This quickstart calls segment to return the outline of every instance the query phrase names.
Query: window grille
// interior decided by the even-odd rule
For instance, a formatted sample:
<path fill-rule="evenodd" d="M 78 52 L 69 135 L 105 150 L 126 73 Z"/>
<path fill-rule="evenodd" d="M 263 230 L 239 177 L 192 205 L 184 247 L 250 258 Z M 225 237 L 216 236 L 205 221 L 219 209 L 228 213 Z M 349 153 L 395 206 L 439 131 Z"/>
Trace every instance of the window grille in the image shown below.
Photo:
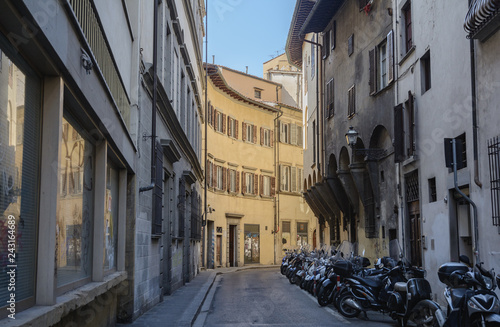
<path fill-rule="evenodd" d="M 492 221 L 494 226 L 500 226 L 500 141 L 498 136 L 488 140 L 489 171 L 490 169 L 490 189 L 491 195 L 492 217 Z"/>

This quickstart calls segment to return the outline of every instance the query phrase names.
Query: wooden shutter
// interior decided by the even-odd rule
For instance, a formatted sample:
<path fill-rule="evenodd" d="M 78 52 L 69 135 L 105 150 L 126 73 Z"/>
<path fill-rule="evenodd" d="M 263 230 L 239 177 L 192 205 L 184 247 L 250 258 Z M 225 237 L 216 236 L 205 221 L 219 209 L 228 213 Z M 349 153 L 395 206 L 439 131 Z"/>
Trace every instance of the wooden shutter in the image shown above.
<path fill-rule="evenodd" d="M 238 139 L 238 131 L 239 121 L 237 120 L 235 120 L 235 138 Z"/>
<path fill-rule="evenodd" d="M 246 135 L 247 137 L 246 128 L 247 125 L 244 121 L 242 124 L 242 140 L 245 141 L 246 141 Z"/>
<path fill-rule="evenodd" d="M 218 111 L 216 110 L 214 110 L 214 127 L 215 131 L 218 131 Z"/>
<path fill-rule="evenodd" d="M 217 186 L 217 165 L 213 164 L 213 168 L 212 181 L 212 185 L 215 189 Z"/>
<path fill-rule="evenodd" d="M 227 186 L 227 170 L 224 166 L 222 169 L 222 190 L 225 191 L 227 190 L 226 184 Z"/>
<path fill-rule="evenodd" d="M 369 79 L 370 95 L 372 95 L 376 93 L 377 89 L 377 75 L 376 70 L 377 64 L 376 57 L 376 49 L 373 49 L 369 51 Z"/>
<path fill-rule="evenodd" d="M 284 126 L 284 122 L 283 124 L 280 120 L 279 124 L 280 134 L 279 141 L 283 143 L 285 143 L 285 137 Z"/>
<path fill-rule="evenodd" d="M 236 178 L 235 176 L 236 182 L 235 181 L 236 188 L 235 186 L 236 190 L 236 193 L 240 193 L 240 172 L 236 172 Z"/>
<path fill-rule="evenodd" d="M 231 136 L 231 120 L 233 120 L 229 117 L 227 117 L 227 135 L 230 136 Z"/>
<path fill-rule="evenodd" d="M 333 21 L 332 32 L 331 39 L 332 37 L 331 44 L 331 49 L 334 50 L 336 46 L 336 21 Z"/>
<path fill-rule="evenodd" d="M 273 147 L 274 147 L 274 132 L 272 129 L 270 132 L 270 146 Z"/>
<path fill-rule="evenodd" d="M 246 193 L 246 174 L 248 174 L 244 172 L 240 175 L 242 176 L 241 181 L 241 185 L 242 185 L 241 189 L 241 193 L 244 194 Z"/>
<path fill-rule="evenodd" d="M 252 126 L 253 130 L 253 143 L 256 144 L 257 142 L 257 126 L 255 125 Z"/>
<path fill-rule="evenodd" d="M 226 171 L 227 171 L 227 175 L 226 179 L 227 183 L 227 190 L 230 194 L 231 190 L 231 172 L 232 170 L 228 168 Z"/>
<path fill-rule="evenodd" d="M 416 140 L 415 135 L 415 120 L 414 111 L 415 113 L 414 106 L 414 99 L 413 95 L 411 91 L 408 91 L 408 104 L 409 106 L 408 111 L 408 115 L 409 121 L 408 119 L 409 127 L 408 125 L 409 136 L 408 155 L 410 156 L 414 155 L 415 149 L 416 151 L 415 140 Z"/>
<path fill-rule="evenodd" d="M 303 191 L 303 186 L 302 188 L 303 183 L 302 178 L 303 180 L 303 169 L 299 168 L 298 169 L 298 190 L 299 192 Z"/>
<path fill-rule="evenodd" d="M 271 196 L 273 196 L 274 197 L 276 193 L 275 181 L 275 177 L 271 177 L 270 179 L 271 183 Z"/>
<path fill-rule="evenodd" d="M 212 112 L 213 108 L 212 105 L 209 104 L 208 113 L 208 115 L 207 120 L 209 125 L 212 125 Z"/>
<path fill-rule="evenodd" d="M 303 130 L 302 126 L 297 125 L 297 145 L 299 146 L 303 146 L 303 134 L 302 130 Z"/>
<path fill-rule="evenodd" d="M 260 145 L 262 146 L 264 143 L 264 130 L 261 126 L 260 128 Z"/>
<path fill-rule="evenodd" d="M 390 83 L 394 81 L 394 39 L 393 32 L 392 30 L 388 33 L 387 38 L 387 45 L 388 65 L 388 83 Z"/>
<path fill-rule="evenodd" d="M 395 107 L 394 112 L 394 144 L 395 158 L 395 162 L 401 162 L 405 160 L 405 156 L 404 133 L 404 125 L 403 106 L 404 105 L 400 104 Z"/>
<path fill-rule="evenodd" d="M 290 124 L 290 144 L 297 145 L 297 125 L 295 124 Z"/>
<path fill-rule="evenodd" d="M 212 126 L 215 126 L 215 111 L 214 106 L 210 107 L 212 108 Z"/>
<path fill-rule="evenodd" d="M 264 176 L 262 175 L 258 176 L 260 177 L 260 183 L 259 194 L 261 197 L 264 193 L 263 186 L 264 183 L 263 182 Z"/>
<path fill-rule="evenodd" d="M 283 165 L 279 165 L 279 175 L 280 187 L 280 191 L 281 191 L 285 190 L 283 189 L 284 185 L 284 175 L 285 175 L 283 171 Z"/>
<path fill-rule="evenodd" d="M 257 194 L 259 185 L 258 176 L 260 175 L 254 174 L 253 175 L 254 179 L 254 183 L 253 194 Z"/>
<path fill-rule="evenodd" d="M 291 167 L 291 190 L 292 192 L 296 192 L 297 190 L 297 168 L 295 167 Z"/>
<path fill-rule="evenodd" d="M 226 133 L 226 114 L 222 114 L 222 122 L 223 124 L 222 129 L 222 133 Z"/>

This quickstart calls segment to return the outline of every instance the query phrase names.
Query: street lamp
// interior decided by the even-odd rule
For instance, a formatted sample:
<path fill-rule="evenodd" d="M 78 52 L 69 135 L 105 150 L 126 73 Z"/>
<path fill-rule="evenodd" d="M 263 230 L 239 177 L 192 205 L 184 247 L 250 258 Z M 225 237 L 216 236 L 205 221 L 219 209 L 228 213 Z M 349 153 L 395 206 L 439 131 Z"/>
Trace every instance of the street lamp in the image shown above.
<path fill-rule="evenodd" d="M 365 156 L 365 160 L 367 159 L 374 160 L 378 160 L 382 159 L 387 156 L 387 152 L 385 149 L 371 148 L 367 149 L 363 148 L 355 148 L 357 140 L 359 133 L 350 125 L 348 132 L 345 134 L 348 145 L 352 148 L 352 158 L 353 160 L 355 155 L 361 155 Z"/>
<path fill-rule="evenodd" d="M 357 138 L 359 134 L 352 126 L 350 126 L 348 132 L 345 134 L 348 145 L 352 148 L 356 145 L 357 139 Z"/>

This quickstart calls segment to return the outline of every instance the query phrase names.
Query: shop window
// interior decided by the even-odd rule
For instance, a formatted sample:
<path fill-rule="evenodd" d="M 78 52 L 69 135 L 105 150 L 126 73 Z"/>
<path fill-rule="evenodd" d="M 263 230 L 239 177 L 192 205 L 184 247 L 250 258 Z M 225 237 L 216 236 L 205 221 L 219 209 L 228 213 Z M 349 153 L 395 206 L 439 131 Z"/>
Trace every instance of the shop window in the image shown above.
<path fill-rule="evenodd" d="M 304 246 L 308 244 L 308 223 L 300 222 L 298 222 L 297 225 L 297 245 L 300 246 Z"/>
<path fill-rule="evenodd" d="M 35 281 L 38 232 L 37 227 L 39 189 L 40 135 L 41 111 L 40 107 L 41 89 L 41 84 L 39 80 L 26 64 L 20 60 L 13 49 L 7 46 L 5 40 L 0 36 L 1 47 L 0 60 L 3 64 L 2 78 L 0 80 L 0 235 L 0 265 L 1 269 L 0 280 L 0 319 L 10 313 L 4 308 L 12 292 L 7 288 L 9 276 L 6 272 L 8 265 L 16 264 L 16 311 L 20 311 L 25 302 L 32 301 L 35 294 Z"/>
<path fill-rule="evenodd" d="M 104 221 L 104 270 L 108 270 L 116 268 L 117 256 L 117 243 L 118 237 L 117 233 L 118 221 L 118 203 L 119 181 L 119 170 L 108 160 L 107 172 L 105 208 Z"/>
<path fill-rule="evenodd" d="M 94 146 L 77 123 L 70 118 L 65 116 L 63 120 L 63 128 L 61 137 L 60 180 L 60 185 L 62 189 L 58 194 L 58 211 L 56 227 L 56 274 L 57 286 L 60 287 L 87 278 L 91 276 L 93 221 L 94 189 L 93 184 L 94 168 Z M 81 180 L 82 188 L 77 191 L 75 176 L 75 171 L 83 175 Z M 74 133 L 79 135 L 75 138 L 71 137 Z"/>

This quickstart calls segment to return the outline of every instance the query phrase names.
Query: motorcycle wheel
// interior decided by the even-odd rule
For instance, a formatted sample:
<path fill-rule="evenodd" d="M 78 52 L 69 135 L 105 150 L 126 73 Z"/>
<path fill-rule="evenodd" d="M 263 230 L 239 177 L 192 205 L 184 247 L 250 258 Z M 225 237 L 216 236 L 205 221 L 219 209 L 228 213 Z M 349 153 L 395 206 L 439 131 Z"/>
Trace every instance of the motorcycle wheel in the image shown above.
<path fill-rule="evenodd" d="M 360 313 L 361 311 L 351 307 L 346 303 L 346 300 L 350 299 L 354 299 L 355 301 L 355 297 L 349 292 L 347 292 L 340 296 L 338 303 L 338 310 L 344 317 L 351 318 L 357 317 Z"/>
<path fill-rule="evenodd" d="M 330 300 L 330 296 L 333 291 L 335 285 L 331 284 L 326 287 L 321 287 L 318 293 L 317 300 L 319 305 L 321 306 L 325 306 L 329 304 Z"/>
<path fill-rule="evenodd" d="M 290 284 L 295 284 L 295 279 L 296 281 L 297 277 L 295 273 L 293 273 L 292 276 L 290 276 L 289 280 Z"/>
<path fill-rule="evenodd" d="M 285 275 L 286 273 L 286 266 L 282 265 L 281 266 L 280 271 L 282 275 Z"/>
<path fill-rule="evenodd" d="M 439 327 L 439 324 L 437 319 L 435 316 L 435 310 L 434 308 L 429 306 L 425 306 L 420 312 L 420 316 L 423 316 L 423 320 L 427 320 L 431 318 L 432 316 L 432 320 L 427 323 L 419 324 L 417 324 L 417 327 Z"/>

